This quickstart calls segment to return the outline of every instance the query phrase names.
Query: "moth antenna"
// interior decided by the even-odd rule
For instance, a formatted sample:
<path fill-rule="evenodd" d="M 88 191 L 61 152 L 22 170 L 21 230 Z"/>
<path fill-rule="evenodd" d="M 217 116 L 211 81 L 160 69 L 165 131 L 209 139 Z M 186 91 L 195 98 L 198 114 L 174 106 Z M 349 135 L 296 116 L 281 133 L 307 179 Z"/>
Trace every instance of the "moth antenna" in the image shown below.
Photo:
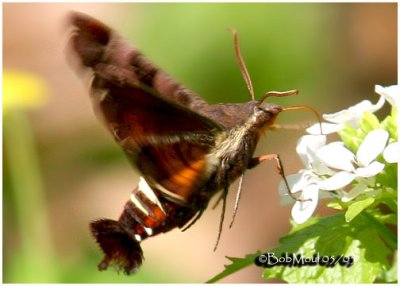
<path fill-rule="evenodd" d="M 239 202 L 240 200 L 243 187 L 244 178 L 244 174 L 242 174 L 239 181 L 239 185 L 238 190 L 236 196 L 235 202 L 234 209 L 231 222 L 229 226 L 229 228 L 231 228 L 233 224 L 237 213 Z"/>
<path fill-rule="evenodd" d="M 285 91 L 281 92 L 277 91 L 271 91 L 266 93 L 260 98 L 259 103 L 260 104 L 264 102 L 266 98 L 271 97 L 281 97 L 293 95 L 297 94 L 300 92 L 297 90 L 288 90 L 290 91 Z"/>
<path fill-rule="evenodd" d="M 216 251 L 217 248 L 219 243 L 222 231 L 224 219 L 225 217 L 226 205 L 227 195 L 229 187 L 226 187 L 223 192 L 223 198 L 222 196 L 223 201 L 222 210 L 220 221 L 218 234 L 217 238 L 213 251 Z"/>
<path fill-rule="evenodd" d="M 234 48 L 235 54 L 239 64 L 242 75 L 246 83 L 247 89 L 249 93 L 250 97 L 250 98 L 253 102 L 255 100 L 254 91 L 252 84 L 251 79 L 244 61 L 241 55 L 240 47 L 239 43 L 238 34 L 236 30 L 230 27 L 229 31 L 233 33 L 234 39 Z"/>
<path fill-rule="evenodd" d="M 300 106 L 294 106 L 283 108 L 282 111 L 302 110 L 307 110 L 313 112 L 315 116 L 316 116 L 319 123 L 320 129 L 320 134 L 323 135 L 322 126 L 322 118 L 318 111 L 312 107 L 307 105 L 304 105 Z"/>

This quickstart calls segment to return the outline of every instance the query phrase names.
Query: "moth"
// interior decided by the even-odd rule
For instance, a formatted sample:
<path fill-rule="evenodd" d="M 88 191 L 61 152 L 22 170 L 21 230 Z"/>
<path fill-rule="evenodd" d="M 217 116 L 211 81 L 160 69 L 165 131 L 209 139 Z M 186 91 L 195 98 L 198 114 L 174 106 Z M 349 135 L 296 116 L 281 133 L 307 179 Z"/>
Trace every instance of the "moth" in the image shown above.
<path fill-rule="evenodd" d="M 236 179 L 240 178 L 238 198 L 242 189 L 244 172 L 266 160 L 275 159 L 283 176 L 283 170 L 278 154 L 269 154 L 258 157 L 252 157 L 261 135 L 272 126 L 279 113 L 285 110 L 301 109 L 305 107 L 292 107 L 284 108 L 264 101 L 269 96 L 285 96 L 297 93 L 296 91 L 266 93 L 260 100 L 255 100 L 252 85 L 239 49 L 237 34 L 234 32 L 235 53 L 252 99 L 247 103 L 210 104 L 166 74 L 110 28 L 96 19 L 82 13 L 72 12 L 69 18 L 69 24 L 73 29 L 68 46 L 77 57 L 83 69 L 91 72 L 90 94 L 95 112 L 141 175 L 138 186 L 133 190 L 118 220 L 100 219 L 93 221 L 90 225 L 91 232 L 104 254 L 104 258 L 97 267 L 102 271 L 111 264 L 128 274 L 137 271 L 143 260 L 143 254 L 140 243 L 144 239 L 176 228 L 187 229 L 200 218 L 213 196 L 219 194 L 218 202 L 222 202 L 222 212 L 217 242 L 220 236 L 226 207 L 226 199 L 229 187 Z M 234 216 L 239 204 L 235 203 Z"/>

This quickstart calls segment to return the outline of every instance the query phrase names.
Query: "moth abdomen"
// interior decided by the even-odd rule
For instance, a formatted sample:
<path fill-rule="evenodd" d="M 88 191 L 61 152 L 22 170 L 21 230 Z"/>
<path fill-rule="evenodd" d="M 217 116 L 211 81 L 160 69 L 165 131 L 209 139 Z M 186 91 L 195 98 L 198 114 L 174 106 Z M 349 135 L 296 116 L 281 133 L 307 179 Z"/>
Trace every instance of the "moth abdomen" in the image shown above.
<path fill-rule="evenodd" d="M 104 254 L 104 258 L 98 265 L 99 270 L 103 270 L 107 269 L 109 265 L 115 266 L 118 270 L 121 270 L 127 274 L 131 274 L 136 272 L 142 263 L 143 259 L 143 253 L 139 243 L 145 239 L 170 230 L 176 227 L 182 227 L 188 223 L 199 211 L 197 208 L 182 206 L 175 203 L 163 197 L 164 194 L 157 189 L 150 187 L 142 176 L 141 176 L 138 187 L 134 189 L 127 202 L 121 215 L 117 221 L 109 219 L 100 219 L 95 221 L 90 224 L 90 228 L 92 233 Z"/>

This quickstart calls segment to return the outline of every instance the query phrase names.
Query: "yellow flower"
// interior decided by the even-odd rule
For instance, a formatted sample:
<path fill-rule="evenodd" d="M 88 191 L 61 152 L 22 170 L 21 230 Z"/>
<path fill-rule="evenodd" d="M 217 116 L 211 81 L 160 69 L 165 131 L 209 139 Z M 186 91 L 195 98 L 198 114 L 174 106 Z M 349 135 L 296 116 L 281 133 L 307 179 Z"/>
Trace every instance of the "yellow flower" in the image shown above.
<path fill-rule="evenodd" d="M 26 109 L 37 108 L 43 105 L 47 98 L 47 87 L 45 82 L 39 78 L 32 74 L 24 72 L 16 71 L 5 70 L 3 74 L 3 112 L 6 112 L 16 108 Z"/>

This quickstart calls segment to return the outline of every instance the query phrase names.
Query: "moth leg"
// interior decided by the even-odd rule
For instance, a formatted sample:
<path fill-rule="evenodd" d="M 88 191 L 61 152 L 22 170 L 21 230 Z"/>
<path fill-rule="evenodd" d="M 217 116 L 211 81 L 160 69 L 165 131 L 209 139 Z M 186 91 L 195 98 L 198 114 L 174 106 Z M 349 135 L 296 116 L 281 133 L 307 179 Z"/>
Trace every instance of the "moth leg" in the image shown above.
<path fill-rule="evenodd" d="M 201 209 L 196 215 L 182 230 L 182 232 L 185 231 L 191 227 L 202 215 L 204 211 L 204 209 Z"/>
<path fill-rule="evenodd" d="M 240 177 L 238 190 L 236 194 L 236 196 L 234 208 L 232 217 L 231 222 L 229 226 L 230 229 L 232 226 L 237 213 L 238 209 L 239 202 L 240 200 L 243 187 L 244 178 L 244 174 L 243 173 Z"/>
<path fill-rule="evenodd" d="M 225 217 L 226 205 L 226 201 L 227 195 L 229 188 L 229 186 L 226 186 L 223 191 L 222 198 L 223 203 L 222 206 L 222 211 L 220 221 L 218 234 L 215 246 L 214 245 L 214 250 L 215 252 L 218 246 L 222 231 L 224 219 Z"/>
<path fill-rule="evenodd" d="M 267 154 L 257 157 L 251 158 L 248 165 L 248 169 L 251 169 L 257 166 L 261 163 L 266 161 L 275 160 L 277 165 L 277 168 L 279 173 L 283 179 L 285 186 L 288 191 L 288 195 L 293 199 L 297 201 L 306 201 L 301 199 L 300 199 L 293 194 L 287 181 L 282 162 L 279 155 L 275 153 L 270 153 L 272 154 Z"/>
<path fill-rule="evenodd" d="M 235 201 L 234 208 L 231 221 L 229 227 L 230 228 L 231 228 L 233 224 L 238 210 L 239 202 L 240 200 L 243 187 L 244 178 L 244 174 L 243 174 L 240 176 L 238 189 L 236 195 Z M 225 193 L 223 192 L 217 200 L 212 208 L 213 209 L 215 209 L 217 207 L 220 202 L 220 201 L 224 199 Z"/>
<path fill-rule="evenodd" d="M 218 198 L 215 203 L 212 207 L 212 209 L 215 209 L 219 204 L 222 200 L 224 195 L 223 191 Z"/>

